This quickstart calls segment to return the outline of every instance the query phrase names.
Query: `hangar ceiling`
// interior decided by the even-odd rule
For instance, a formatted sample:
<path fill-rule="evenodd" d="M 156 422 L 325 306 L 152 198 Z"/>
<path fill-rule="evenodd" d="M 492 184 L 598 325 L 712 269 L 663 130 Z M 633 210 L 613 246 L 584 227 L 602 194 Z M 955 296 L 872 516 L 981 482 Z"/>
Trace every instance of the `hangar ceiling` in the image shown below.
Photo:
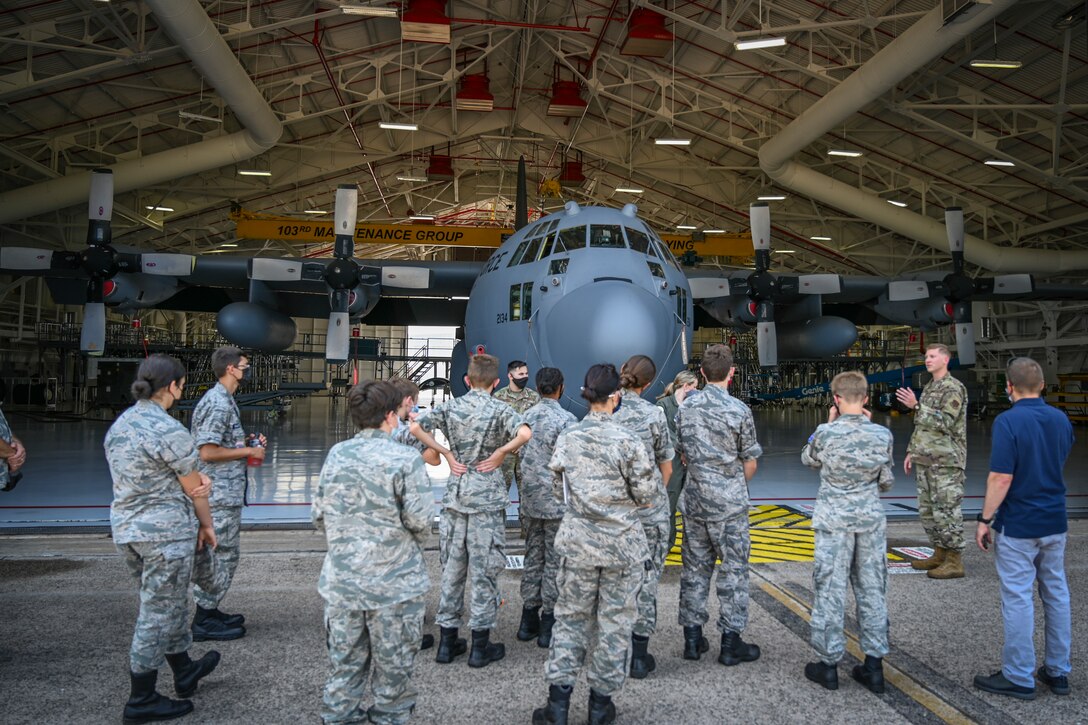
<path fill-rule="evenodd" d="M 413 211 L 456 222 L 475 210 L 498 225 L 511 222 L 516 158 L 528 158 L 531 190 L 559 174 L 565 162 L 581 162 L 585 181 L 562 189 L 562 199 L 531 194 L 531 202 L 549 212 L 567 199 L 615 206 L 634 201 L 643 217 L 666 233 L 678 225 L 745 232 L 748 205 L 760 195 L 784 195 L 772 204 L 776 248 L 796 253 L 776 255 L 775 266 L 810 271 L 890 275 L 948 267 L 939 222 L 947 205 L 966 209 L 969 260 L 984 269 L 1082 278 L 1088 267 L 1088 53 L 1084 1 L 1031 0 L 979 2 L 946 27 L 940 15 L 966 0 L 584 1 L 355 0 L 344 5 L 376 6 L 432 20 L 435 10 L 451 18 L 450 43 L 405 42 L 401 18 L 346 14 L 339 0 L 282 0 L 211 2 L 192 0 L 12 0 L 0 13 L 0 244 L 74 248 L 85 244 L 85 173 L 97 166 L 114 167 L 119 190 L 115 212 L 116 244 L 191 252 L 305 254 L 287 242 L 237 240 L 228 215 L 233 202 L 249 211 L 278 214 L 330 209 L 336 184 L 358 183 L 361 221 L 401 222 Z M 660 58 L 623 53 L 646 10 L 654 10 L 674 39 L 659 42 Z M 574 81 L 587 106 L 575 117 L 548 116 L 556 81 Z M 457 109 L 467 76 L 484 74 L 495 103 L 492 111 Z M 398 180 L 424 175 L 431 154 L 452 156 L 453 180 Z M 784 36 L 783 47 L 737 51 L 734 41 Z M 1020 60 L 1019 69 L 974 69 L 972 59 Z M 382 130 L 380 122 L 416 123 L 417 131 Z M 656 146 L 655 138 L 691 138 L 689 146 Z M 832 149 L 859 151 L 856 157 L 828 156 Z M 272 176 L 239 176 L 256 168 Z"/>

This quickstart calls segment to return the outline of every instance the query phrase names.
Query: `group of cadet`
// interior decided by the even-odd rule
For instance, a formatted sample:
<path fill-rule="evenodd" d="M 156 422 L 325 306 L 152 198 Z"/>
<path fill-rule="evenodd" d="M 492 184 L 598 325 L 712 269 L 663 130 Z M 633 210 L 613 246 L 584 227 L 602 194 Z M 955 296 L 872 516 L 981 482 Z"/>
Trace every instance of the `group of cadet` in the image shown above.
<path fill-rule="evenodd" d="M 441 575 L 435 662 L 448 665 L 467 652 L 468 666 L 481 669 L 504 658 L 506 645 L 491 640 L 501 600 L 498 578 L 505 566 L 505 519 L 511 474 L 518 484 L 525 549 L 519 639 L 550 649 L 544 669 L 548 700 L 531 714 L 533 723 L 566 723 L 573 686 L 588 657 L 589 721 L 594 725 L 615 721 L 614 695 L 628 677 L 645 678 L 657 667 L 648 645 L 657 625 L 657 584 L 673 539 L 676 509 L 684 515 L 679 620 L 683 630 L 683 659 L 698 660 L 709 650 L 707 599 L 717 560 L 721 665 L 757 661 L 761 648 L 741 639 L 748 622 L 749 483 L 762 453 L 751 410 L 728 392 L 734 372 L 731 349 L 715 344 L 701 358 L 702 390 L 692 372 L 682 371 L 656 406 L 640 397 L 658 375 L 652 359 L 636 354 L 621 367 L 594 365 L 580 388 L 590 412 L 580 422 L 560 405 L 565 382 L 558 368 L 541 368 L 531 391 L 525 362 L 508 364 L 509 387 L 499 390 L 498 360 L 483 353 L 471 358 L 468 369 L 469 393 L 418 413 L 418 388 L 404 380 L 363 382 L 350 390 L 346 405 L 359 433 L 329 450 L 312 503 L 312 522 L 327 535 L 328 548 L 318 584 L 325 611 L 330 666 L 321 712 L 324 722 L 406 723 L 418 698 L 411 679 L 417 653 L 436 644 L 423 630 L 428 576 L 422 555 L 434 512 L 426 466 L 444 458 L 450 469 L 439 521 Z M 238 348 L 223 348 L 212 359 L 219 382 L 196 407 L 191 433 L 166 412 L 182 396 L 186 372 L 175 359 L 155 354 L 142 363 L 131 393 L 138 402 L 116 420 L 104 442 L 114 481 L 114 539 L 141 586 L 141 604 L 130 657 L 132 691 L 124 712 L 126 723 L 177 718 L 193 709 L 187 698 L 220 661 L 215 651 L 194 662 L 187 653 L 192 640 L 242 637 L 244 617 L 218 611 L 237 564 L 238 525 L 245 487 L 245 458 L 263 455 L 263 438 L 248 446 L 232 396 L 248 365 Z M 870 420 L 865 376 L 850 371 L 832 381 L 833 407 L 802 449 L 802 463 L 819 469 L 821 480 L 812 522 L 816 535 L 811 643 L 820 658 L 803 669 L 808 680 L 837 690 L 847 581 L 853 583 L 865 661 L 853 668 L 852 677 L 875 694 L 884 692 L 883 659 L 888 650 L 885 516 L 878 495 L 893 485 L 892 432 Z M 919 408 L 905 469 L 918 473 L 921 515 L 935 555 L 916 564 L 934 578 L 962 577 L 962 515 L 966 396 L 948 372 L 948 348 L 932 346 L 925 358 L 933 378 L 919 399 L 902 394 L 903 405 Z M 156 675 L 164 660 L 174 672 L 176 701 L 156 692 Z M 186 588 L 193 581 L 198 613 L 189 624 Z M 1048 637 L 1048 666 L 1065 680 L 1060 651 L 1053 657 Z M 467 592 L 470 641 L 461 637 Z"/>

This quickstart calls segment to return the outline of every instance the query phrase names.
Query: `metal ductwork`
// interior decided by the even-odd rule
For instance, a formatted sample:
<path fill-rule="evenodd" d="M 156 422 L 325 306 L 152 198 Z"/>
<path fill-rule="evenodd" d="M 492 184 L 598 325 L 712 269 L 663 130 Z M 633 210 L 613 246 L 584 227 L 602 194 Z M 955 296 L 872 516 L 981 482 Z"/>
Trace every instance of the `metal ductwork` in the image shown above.
<path fill-rule="evenodd" d="M 221 137 L 119 163 L 108 168 L 113 172 L 116 194 L 217 168 L 254 157 L 273 147 L 282 134 L 282 124 L 209 18 L 197 0 L 145 0 L 166 32 L 186 54 L 208 82 L 231 109 L 244 128 L 240 131 Z M 0 224 L 26 218 L 85 202 L 90 188 L 90 172 L 70 175 L 0 194 Z"/>
<path fill-rule="evenodd" d="M 893 88 L 901 81 L 1016 4 L 1017 0 L 994 0 L 988 4 L 977 4 L 970 12 L 945 25 L 940 5 L 924 16 L 838 86 L 815 103 L 759 150 L 760 168 L 780 185 L 943 251 L 947 250 L 946 230 L 941 222 L 911 211 L 892 207 L 878 196 L 841 182 L 792 160 L 798 152 Z M 1088 268 L 1088 251 L 1062 251 L 1000 247 L 980 238 L 966 236 L 965 256 L 970 262 L 995 272 L 1055 273 Z"/>

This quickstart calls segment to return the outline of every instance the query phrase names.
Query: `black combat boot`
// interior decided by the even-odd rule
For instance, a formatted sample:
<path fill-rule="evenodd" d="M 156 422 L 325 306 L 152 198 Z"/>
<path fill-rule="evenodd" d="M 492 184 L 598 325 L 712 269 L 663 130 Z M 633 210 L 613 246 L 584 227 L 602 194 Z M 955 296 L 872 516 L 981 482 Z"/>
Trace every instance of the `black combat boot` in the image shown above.
<path fill-rule="evenodd" d="M 245 623 L 245 617 L 241 614 L 230 614 L 222 612 L 217 608 L 206 610 L 208 615 L 217 619 L 229 627 L 239 627 Z"/>
<path fill-rule="evenodd" d="M 656 669 L 656 663 L 654 657 L 648 653 L 648 647 L 649 637 L 632 634 L 632 655 L 630 667 L 630 676 L 635 679 L 643 679 Z"/>
<path fill-rule="evenodd" d="M 454 628 L 440 627 L 440 637 L 435 659 L 437 663 L 447 664 L 452 662 L 454 658 L 465 653 L 467 649 L 467 641 L 463 638 L 458 638 L 458 629 Z"/>
<path fill-rule="evenodd" d="M 885 691 L 885 684 L 882 666 L 882 658 L 866 655 L 864 663 L 853 667 L 851 674 L 854 679 L 875 694 L 883 694 Z"/>
<path fill-rule="evenodd" d="M 434 635 L 427 633 L 422 635 L 420 649 L 423 650 L 429 649 L 434 646 L 435 642 Z"/>
<path fill-rule="evenodd" d="M 703 634 L 702 625 L 684 626 L 684 643 L 683 658 L 690 660 L 699 660 L 702 653 L 709 651 L 709 642 Z"/>
<path fill-rule="evenodd" d="M 616 720 L 616 709 L 613 703 L 610 695 L 603 695 L 591 689 L 589 701 L 589 725 L 608 725 Z"/>
<path fill-rule="evenodd" d="M 190 700 L 173 700 L 156 692 L 157 671 L 150 672 L 139 674 L 130 672 L 131 693 L 123 712 L 123 724 L 128 725 L 137 725 L 141 723 L 173 719 L 186 715 L 194 709 Z"/>
<path fill-rule="evenodd" d="M 472 643 L 468 661 L 469 667 L 480 668 L 485 667 L 491 663 L 503 659 L 505 655 L 505 646 L 500 643 L 489 643 L 490 629 L 484 630 L 472 630 Z"/>
<path fill-rule="evenodd" d="M 227 625 L 223 620 L 217 618 L 212 614 L 214 610 L 210 610 L 197 606 L 192 626 L 192 632 L 193 640 L 198 642 L 207 640 L 224 641 L 239 639 L 245 635 L 246 631 L 244 627 Z"/>
<path fill-rule="evenodd" d="M 548 611 L 543 611 L 540 616 L 540 632 L 537 641 L 538 647 L 545 648 L 550 648 L 552 637 L 552 631 L 555 621 L 554 612 Z"/>
<path fill-rule="evenodd" d="M 532 720 L 533 725 L 568 725 L 568 713 L 573 686 L 568 685 L 550 685 L 549 690 L 549 696 L 545 707 L 533 710 Z"/>
<path fill-rule="evenodd" d="M 539 611 L 540 607 L 523 607 L 519 629 L 516 636 L 519 641 L 528 641 L 536 638 L 540 635 L 541 621 Z"/>
<path fill-rule="evenodd" d="M 720 663 L 727 666 L 733 666 L 743 662 L 751 662 L 757 660 L 760 656 L 760 648 L 753 644 L 744 643 L 739 633 L 731 632 L 723 632 L 721 639 L 721 647 L 719 659 Z"/>
<path fill-rule="evenodd" d="M 829 690 L 837 690 L 839 686 L 838 682 L 837 665 L 829 665 L 821 661 L 811 663 L 807 663 L 804 668 L 805 677 L 811 681 L 816 683 Z"/>
<path fill-rule="evenodd" d="M 212 672 L 220 661 L 220 653 L 214 650 L 208 652 L 199 660 L 193 661 L 187 652 L 166 655 L 166 659 L 174 675 L 175 693 L 182 698 L 190 698 L 196 691 L 199 680 Z"/>

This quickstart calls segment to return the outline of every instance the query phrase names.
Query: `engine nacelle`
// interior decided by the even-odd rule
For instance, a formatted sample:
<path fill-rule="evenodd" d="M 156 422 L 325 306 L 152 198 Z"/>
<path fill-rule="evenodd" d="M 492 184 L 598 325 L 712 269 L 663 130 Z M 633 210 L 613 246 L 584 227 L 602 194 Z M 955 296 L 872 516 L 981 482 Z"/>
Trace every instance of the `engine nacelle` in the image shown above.
<path fill-rule="evenodd" d="M 294 342 L 297 332 L 297 325 L 291 317 L 260 304 L 249 302 L 235 302 L 222 308 L 217 315 L 217 326 L 219 331 L 227 340 L 244 349 L 253 349 L 265 352 L 279 352 L 285 350 Z"/>
<path fill-rule="evenodd" d="M 777 324 L 778 358 L 785 359 L 826 358 L 842 353 L 856 341 L 858 334 L 856 324 L 843 318 L 831 316 L 823 316 L 799 322 L 781 323 Z"/>

